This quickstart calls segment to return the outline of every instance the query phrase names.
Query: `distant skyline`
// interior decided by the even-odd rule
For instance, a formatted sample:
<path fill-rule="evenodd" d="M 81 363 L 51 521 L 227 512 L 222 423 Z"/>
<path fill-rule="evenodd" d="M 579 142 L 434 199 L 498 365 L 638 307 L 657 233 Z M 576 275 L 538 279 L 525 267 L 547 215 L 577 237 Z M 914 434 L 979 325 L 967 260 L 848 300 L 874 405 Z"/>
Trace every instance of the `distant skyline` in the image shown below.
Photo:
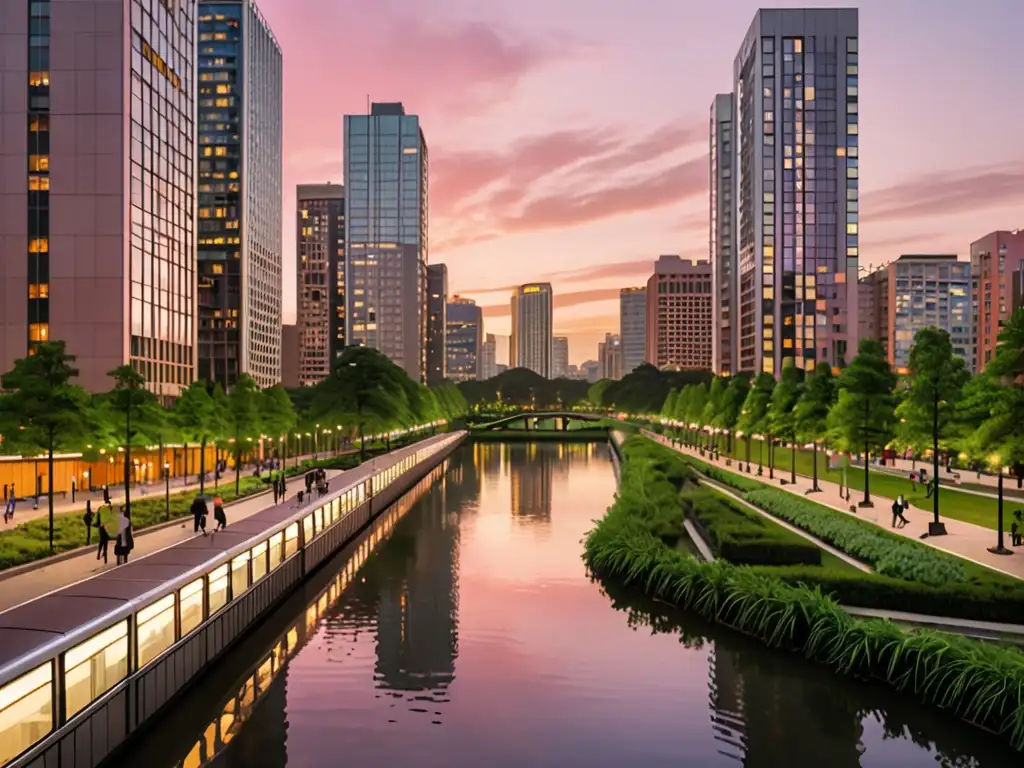
<path fill-rule="evenodd" d="M 295 184 L 342 180 L 342 115 L 365 113 L 368 96 L 375 101 L 403 100 L 409 112 L 421 115 L 430 151 L 430 262 L 448 265 L 450 292 L 473 298 L 484 308 L 486 331 L 499 339 L 498 359 L 507 360 L 509 296 L 515 284 L 549 280 L 555 293 L 555 334 L 569 336 L 571 363 L 593 359 L 604 333 L 618 331 L 618 289 L 644 283 L 660 253 L 707 259 L 708 207 L 707 121 L 712 98 L 731 86 L 733 58 L 758 7 L 802 7 L 802 3 L 763 3 L 735 0 L 715 5 L 639 0 L 627 7 L 618 0 L 508 1 L 437 0 L 428 7 L 412 0 L 261 0 L 260 5 L 283 49 L 285 77 L 285 212 L 294 211 Z M 1011 97 L 1024 83 L 1015 55 L 1024 6 L 1007 0 L 868 0 L 858 3 L 815 3 L 811 6 L 860 8 L 861 94 L 862 264 L 873 267 L 907 252 L 967 254 L 970 242 L 992 230 L 1024 227 L 1024 147 L 1017 136 L 1024 106 Z M 294 220 L 285 213 L 285 320 L 295 319 Z M 310 109 L 310 85 L 329 72 L 330 87 L 316 89 L 317 108 Z"/>

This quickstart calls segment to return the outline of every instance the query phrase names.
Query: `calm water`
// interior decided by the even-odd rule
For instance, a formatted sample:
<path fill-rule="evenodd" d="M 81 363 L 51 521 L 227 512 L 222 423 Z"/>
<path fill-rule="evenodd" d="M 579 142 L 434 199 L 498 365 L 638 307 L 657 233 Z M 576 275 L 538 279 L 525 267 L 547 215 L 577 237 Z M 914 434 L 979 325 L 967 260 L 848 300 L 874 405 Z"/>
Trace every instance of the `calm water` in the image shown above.
<path fill-rule="evenodd" d="M 463 447 L 435 477 L 389 514 L 361 546 L 343 554 L 222 664 L 120 762 L 131 766 L 306 767 L 353 765 L 388 766 L 765 766 L 1020 766 L 1020 758 L 991 743 L 991 737 L 880 688 L 848 681 L 786 654 L 770 652 L 742 637 L 591 582 L 580 559 L 580 538 L 611 501 L 616 486 L 605 445 L 480 445 Z"/>

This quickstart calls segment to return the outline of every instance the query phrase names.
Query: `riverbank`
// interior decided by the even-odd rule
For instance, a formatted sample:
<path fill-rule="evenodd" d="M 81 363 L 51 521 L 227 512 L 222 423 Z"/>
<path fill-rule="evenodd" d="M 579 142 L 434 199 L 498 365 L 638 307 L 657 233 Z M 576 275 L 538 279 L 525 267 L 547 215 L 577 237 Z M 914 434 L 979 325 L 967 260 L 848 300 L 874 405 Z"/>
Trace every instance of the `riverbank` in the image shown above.
<path fill-rule="evenodd" d="M 875 680 L 915 696 L 922 703 L 944 709 L 1007 740 L 1016 751 L 1024 750 L 1024 656 L 1019 651 L 928 630 L 905 630 L 886 620 L 854 619 L 826 592 L 721 560 L 705 564 L 679 550 L 678 541 L 684 534 L 678 491 L 697 482 L 694 472 L 680 462 L 667 462 L 657 446 L 639 437 L 625 442 L 620 487 L 614 504 L 585 538 L 584 560 L 596 575 L 642 586 L 648 595 L 743 632 L 772 647 L 801 654 L 840 673 Z"/>

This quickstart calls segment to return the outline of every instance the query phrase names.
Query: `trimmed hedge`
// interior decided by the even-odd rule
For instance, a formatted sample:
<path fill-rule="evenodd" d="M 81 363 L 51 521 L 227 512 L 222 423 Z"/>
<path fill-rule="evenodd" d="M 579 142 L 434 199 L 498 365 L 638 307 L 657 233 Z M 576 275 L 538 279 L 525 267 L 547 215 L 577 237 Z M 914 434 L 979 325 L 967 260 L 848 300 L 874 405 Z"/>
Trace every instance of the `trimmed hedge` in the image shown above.
<path fill-rule="evenodd" d="M 716 556 L 737 564 L 785 566 L 794 565 L 821 566 L 821 551 L 819 547 L 800 536 L 767 521 L 762 516 L 737 506 L 706 488 L 695 487 L 683 490 L 680 495 L 684 512 L 705 537 Z"/>

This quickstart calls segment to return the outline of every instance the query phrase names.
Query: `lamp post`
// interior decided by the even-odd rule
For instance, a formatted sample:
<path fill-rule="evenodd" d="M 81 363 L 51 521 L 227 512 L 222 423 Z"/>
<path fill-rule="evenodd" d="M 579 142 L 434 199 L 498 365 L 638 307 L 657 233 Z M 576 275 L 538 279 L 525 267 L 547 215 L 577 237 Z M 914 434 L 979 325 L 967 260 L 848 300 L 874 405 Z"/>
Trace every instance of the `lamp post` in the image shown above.
<path fill-rule="evenodd" d="M 989 552 L 999 555 L 1009 555 L 1013 554 L 1012 550 L 1008 549 L 1004 546 L 1004 490 L 1003 481 L 1005 468 L 1002 465 L 1002 461 L 1000 456 L 996 455 L 992 457 L 991 463 L 996 464 L 998 475 L 998 484 L 997 489 L 998 493 L 997 508 L 997 527 L 998 533 L 996 547 L 987 548 Z"/>
<path fill-rule="evenodd" d="M 165 491 L 165 520 L 169 521 L 170 519 L 169 484 L 170 478 L 170 464 L 167 462 L 164 463 Z"/>

